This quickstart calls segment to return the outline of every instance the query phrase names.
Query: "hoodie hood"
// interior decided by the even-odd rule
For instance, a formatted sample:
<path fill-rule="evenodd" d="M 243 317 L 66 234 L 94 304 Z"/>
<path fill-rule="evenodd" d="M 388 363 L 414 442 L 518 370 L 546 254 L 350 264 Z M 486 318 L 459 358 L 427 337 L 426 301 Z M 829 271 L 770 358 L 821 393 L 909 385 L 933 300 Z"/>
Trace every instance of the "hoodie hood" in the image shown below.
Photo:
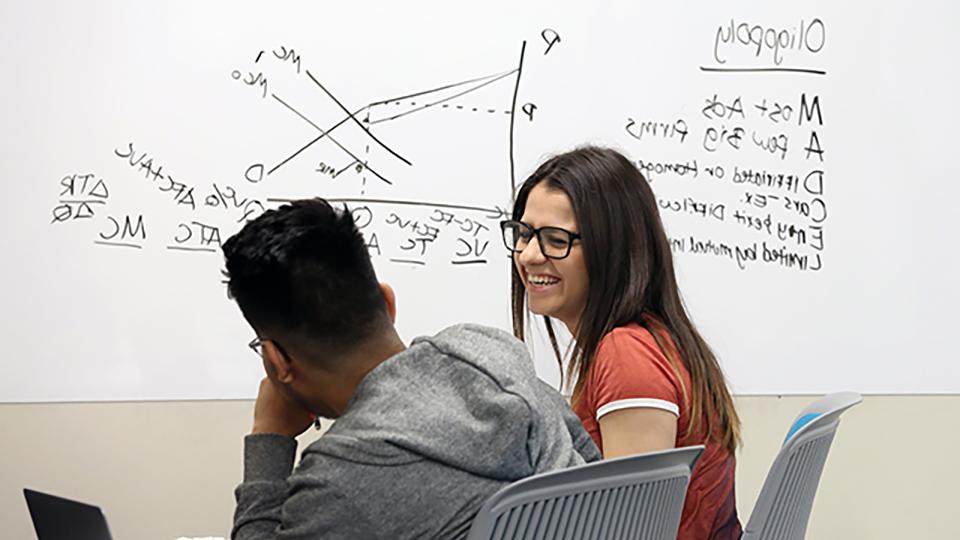
<path fill-rule="evenodd" d="M 408 349 L 386 360 L 367 374 L 356 390 L 345 412 L 322 437 L 309 446 L 304 454 L 317 453 L 356 463 L 384 466 L 396 466 L 428 460 L 494 480 L 513 481 L 537 473 L 584 463 L 574 446 L 564 415 L 566 406 L 551 388 L 537 378 L 528 351 L 522 343 L 503 331 L 476 325 L 458 325 L 445 330 L 435 336 L 416 338 Z"/>

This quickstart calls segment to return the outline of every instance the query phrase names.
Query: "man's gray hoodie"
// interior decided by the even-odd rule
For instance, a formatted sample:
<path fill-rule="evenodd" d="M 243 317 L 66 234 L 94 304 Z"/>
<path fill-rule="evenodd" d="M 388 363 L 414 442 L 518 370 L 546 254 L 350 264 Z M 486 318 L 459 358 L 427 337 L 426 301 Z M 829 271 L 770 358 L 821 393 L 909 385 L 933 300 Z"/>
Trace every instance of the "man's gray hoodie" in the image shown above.
<path fill-rule="evenodd" d="M 527 476 L 600 459 L 599 452 L 561 395 L 537 378 L 525 346 L 505 332 L 475 325 L 460 325 L 445 330 L 433 337 L 417 338 L 406 350 L 384 361 L 367 375 L 356 390 L 345 412 L 322 437 L 307 447 L 292 474 L 297 441 L 281 435 L 259 434 L 245 438 L 244 482 L 237 488 L 233 539 L 354 538 L 359 539 L 462 538 L 468 533 L 471 521 L 485 500 L 501 487 Z"/>

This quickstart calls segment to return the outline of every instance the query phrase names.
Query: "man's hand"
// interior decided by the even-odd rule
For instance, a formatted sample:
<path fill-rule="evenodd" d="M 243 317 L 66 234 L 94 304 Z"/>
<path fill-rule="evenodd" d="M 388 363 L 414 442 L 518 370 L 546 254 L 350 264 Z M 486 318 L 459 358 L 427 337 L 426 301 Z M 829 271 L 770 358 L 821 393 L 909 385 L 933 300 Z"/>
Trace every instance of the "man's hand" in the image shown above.
<path fill-rule="evenodd" d="M 265 377 L 261 381 L 258 396 L 255 404 L 253 429 L 251 433 L 271 433 L 284 435 L 294 438 L 302 433 L 313 424 L 313 416 L 281 392 L 270 379 Z"/>

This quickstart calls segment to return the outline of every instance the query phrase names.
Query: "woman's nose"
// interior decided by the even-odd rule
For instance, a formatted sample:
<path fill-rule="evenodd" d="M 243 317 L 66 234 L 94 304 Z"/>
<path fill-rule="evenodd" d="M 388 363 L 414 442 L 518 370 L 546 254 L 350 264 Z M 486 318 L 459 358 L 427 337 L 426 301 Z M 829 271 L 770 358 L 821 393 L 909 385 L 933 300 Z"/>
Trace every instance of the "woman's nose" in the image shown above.
<path fill-rule="evenodd" d="M 540 248 L 538 239 L 534 235 L 519 254 L 518 259 L 521 264 L 542 264 L 546 259 Z"/>

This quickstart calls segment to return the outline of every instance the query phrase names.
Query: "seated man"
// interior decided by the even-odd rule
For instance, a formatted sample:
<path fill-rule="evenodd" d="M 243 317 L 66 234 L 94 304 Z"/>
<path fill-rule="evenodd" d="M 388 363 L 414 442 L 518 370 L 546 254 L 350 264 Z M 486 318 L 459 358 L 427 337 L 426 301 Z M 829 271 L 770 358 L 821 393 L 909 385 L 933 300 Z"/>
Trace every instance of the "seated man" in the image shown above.
<path fill-rule="evenodd" d="M 244 480 L 237 489 L 233 538 L 455 538 L 465 536 L 477 511 L 487 498 L 504 485 L 530 475 L 599 459 L 598 451 L 560 395 L 537 379 L 525 346 L 505 332 L 474 325 L 457 325 L 404 346 L 393 325 L 397 307 L 392 289 L 378 282 L 364 241 L 349 211 L 337 211 L 322 199 L 298 201 L 259 216 L 223 245 L 230 292 L 258 337 L 250 345 L 261 354 L 267 377 L 260 383 L 252 431 L 245 439 Z M 311 426 L 314 415 L 338 419 L 327 432 L 304 450 L 300 464 L 293 470 L 298 435 Z"/>

